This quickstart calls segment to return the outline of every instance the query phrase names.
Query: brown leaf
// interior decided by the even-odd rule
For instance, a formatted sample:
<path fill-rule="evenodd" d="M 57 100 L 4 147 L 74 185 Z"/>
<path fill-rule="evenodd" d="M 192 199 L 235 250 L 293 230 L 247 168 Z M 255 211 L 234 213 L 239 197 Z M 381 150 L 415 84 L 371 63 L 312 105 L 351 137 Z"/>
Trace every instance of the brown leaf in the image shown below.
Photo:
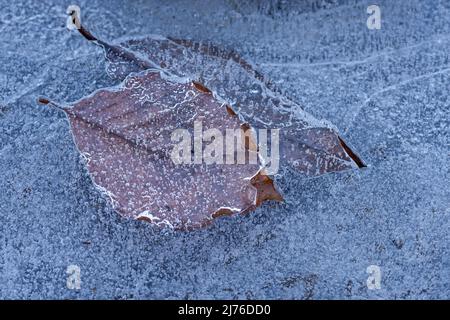
<path fill-rule="evenodd" d="M 44 98 L 39 102 L 52 104 L 64 110 L 69 118 L 75 142 L 81 154 L 86 157 L 88 170 L 95 184 L 109 196 L 114 207 L 124 216 L 178 229 L 190 229 L 206 225 L 219 216 L 249 212 L 267 200 L 283 200 L 271 177 L 262 148 L 253 135 L 254 129 L 280 129 L 280 165 L 292 167 L 307 175 L 317 175 L 365 165 L 341 138 L 331 124 L 316 119 L 301 109 L 296 103 L 282 95 L 276 87 L 236 53 L 205 43 L 161 37 L 150 37 L 127 41 L 118 45 L 111 45 L 95 37 L 81 26 L 80 32 L 85 38 L 102 46 L 109 62 L 107 73 L 124 82 L 119 87 L 100 90 L 68 107 L 61 107 Z M 215 128 L 224 136 L 227 129 L 239 129 L 252 133 L 243 143 L 247 152 L 244 164 L 235 164 L 175 163 L 173 155 L 174 146 L 173 133 L 180 128 L 186 129 L 189 140 L 198 121 L 202 121 L 203 130 Z M 251 155 L 256 155 L 260 161 L 252 164 L 248 161 Z M 194 155 L 187 155 L 188 160 L 197 159 L 198 147 Z M 206 150 L 201 145 L 200 154 Z"/>
<path fill-rule="evenodd" d="M 228 165 L 224 164 L 175 164 L 172 157 L 174 143 L 171 139 L 173 131 L 180 128 L 189 129 L 192 135 L 195 121 L 202 121 L 203 129 L 217 128 L 225 135 L 225 129 L 240 129 L 242 125 L 238 117 L 227 112 L 226 106 L 216 100 L 208 89 L 193 82 L 182 83 L 162 79 L 159 72 L 149 71 L 128 77 L 120 87 L 111 89 L 103 89 L 67 108 L 62 108 L 69 118 L 75 142 L 79 150 L 87 159 L 87 167 L 94 183 L 110 197 L 115 209 L 124 216 L 151 222 L 158 225 L 165 225 L 178 229 L 190 229 L 208 224 L 213 218 L 221 215 L 246 212 L 261 204 L 265 200 L 282 200 L 269 177 L 261 175 L 259 164 Z M 257 151 L 249 143 L 247 152 Z M 41 103 L 49 103 L 48 99 L 40 99 Z"/>
<path fill-rule="evenodd" d="M 365 166 L 364 162 L 350 148 L 339 135 L 336 128 L 326 121 L 316 119 L 305 111 L 296 103 L 282 94 L 280 90 L 261 74 L 254 67 L 235 52 L 221 48 L 212 44 L 158 36 L 152 36 L 139 39 L 132 39 L 113 46 L 103 41 L 95 40 L 105 48 L 107 58 L 109 62 L 108 73 L 113 77 L 123 80 L 129 73 L 153 67 L 161 68 L 177 76 L 189 77 L 227 101 L 236 113 L 254 128 L 280 129 L 280 166 L 289 166 L 309 176 L 313 176 Z"/>

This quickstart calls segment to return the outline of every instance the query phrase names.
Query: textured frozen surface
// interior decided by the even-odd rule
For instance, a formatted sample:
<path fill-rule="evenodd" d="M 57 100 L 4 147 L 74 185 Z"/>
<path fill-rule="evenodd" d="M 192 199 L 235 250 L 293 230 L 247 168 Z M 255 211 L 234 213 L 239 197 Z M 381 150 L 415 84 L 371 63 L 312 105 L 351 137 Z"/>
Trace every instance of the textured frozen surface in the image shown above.
<path fill-rule="evenodd" d="M 102 87 L 116 84 L 104 72 L 103 52 L 65 29 L 65 10 L 70 1 L 1 2 L 0 18 L 0 298 L 395 298 L 450 298 L 449 126 L 450 48 L 450 5 L 448 1 L 377 1 L 382 11 L 382 29 L 378 31 L 366 29 L 366 8 L 371 2 L 342 1 L 306 1 L 301 5 L 282 3 L 263 7 L 251 2 L 171 2 L 170 6 L 164 3 L 107 1 L 80 1 L 82 19 L 96 35 L 105 39 L 154 34 L 213 41 L 236 50 L 254 63 L 291 97 L 317 118 L 326 118 L 336 125 L 368 164 L 369 168 L 308 179 L 292 172 L 286 175 L 285 204 L 267 204 L 247 216 L 221 219 L 207 229 L 189 233 L 161 231 L 145 223 L 120 219 L 92 184 L 71 140 L 67 121 L 62 113 L 36 104 L 37 95 L 48 96 L 58 101 L 74 101 Z M 81 267 L 81 291 L 67 290 L 65 269 L 70 263 Z M 382 273 L 381 290 L 368 290 L 366 268 L 373 264 L 380 266 Z"/>

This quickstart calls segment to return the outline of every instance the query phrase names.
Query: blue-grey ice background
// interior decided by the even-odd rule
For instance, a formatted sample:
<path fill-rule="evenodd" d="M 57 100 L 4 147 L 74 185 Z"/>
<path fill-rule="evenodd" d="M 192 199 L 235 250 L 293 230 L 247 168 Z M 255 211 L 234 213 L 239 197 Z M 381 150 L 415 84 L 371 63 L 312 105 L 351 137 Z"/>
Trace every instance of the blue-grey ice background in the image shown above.
<path fill-rule="evenodd" d="M 449 178 L 450 1 L 355 1 L 347 0 L 269 1 L 159 1 L 14 1 L 0 0 L 0 298 L 128 298 L 323 299 L 327 298 L 370 299 L 388 298 L 403 299 L 450 298 L 450 182 Z M 143 222 L 128 221 L 119 217 L 92 184 L 71 140 L 67 121 L 61 112 L 37 105 L 36 96 L 43 95 L 58 101 L 74 101 L 99 88 L 115 84 L 104 73 L 105 62 L 101 50 L 65 28 L 67 5 L 76 3 L 81 7 L 83 22 L 99 37 L 112 40 L 135 35 L 160 34 L 200 40 L 211 40 L 241 53 L 316 117 L 328 119 L 339 127 L 345 137 L 368 164 L 368 168 L 309 179 L 293 174 L 284 177 L 286 203 L 266 205 L 247 216 L 220 219 L 208 229 L 187 233 L 161 231 Z M 72 263 L 81 267 L 81 291 L 66 288 L 66 267 Z M 368 30 L 366 7 L 371 4 L 379 4 L 382 16 L 381 30 Z M 366 267 L 377 264 L 382 270 L 381 290 L 368 290 Z"/>

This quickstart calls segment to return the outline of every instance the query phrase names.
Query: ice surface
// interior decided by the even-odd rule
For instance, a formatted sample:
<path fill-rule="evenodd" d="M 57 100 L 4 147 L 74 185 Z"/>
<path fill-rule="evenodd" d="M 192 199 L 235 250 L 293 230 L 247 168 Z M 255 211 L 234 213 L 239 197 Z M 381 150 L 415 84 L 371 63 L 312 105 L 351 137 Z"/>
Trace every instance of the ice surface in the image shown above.
<path fill-rule="evenodd" d="M 286 203 L 263 206 L 249 216 L 219 219 L 211 228 L 191 233 L 172 233 L 119 218 L 92 183 L 72 142 L 65 117 L 61 112 L 36 105 L 36 96 L 44 95 L 58 101 L 74 101 L 98 89 L 116 84 L 104 73 L 103 52 L 65 28 L 65 11 L 70 1 L 3 2 L 0 12 L 0 169 L 0 296 L 4 298 L 376 298 L 449 298 L 450 289 L 449 268 L 449 202 L 448 115 L 450 6 L 447 1 L 377 1 L 382 11 L 382 29 L 378 31 L 366 29 L 366 8 L 372 2 L 340 1 L 310 1 L 294 4 L 264 6 L 248 2 L 196 2 L 132 2 L 124 6 L 122 1 L 79 1 L 83 20 L 99 38 L 112 39 L 158 34 L 201 41 L 211 41 L 235 50 L 254 63 L 279 87 L 315 117 L 331 120 L 370 165 L 367 169 L 305 179 L 292 172 L 284 174 Z M 75 263 L 81 267 L 81 291 L 73 291 L 66 288 L 66 267 Z M 366 267 L 374 264 L 380 266 L 382 273 L 381 290 L 368 290 Z"/>

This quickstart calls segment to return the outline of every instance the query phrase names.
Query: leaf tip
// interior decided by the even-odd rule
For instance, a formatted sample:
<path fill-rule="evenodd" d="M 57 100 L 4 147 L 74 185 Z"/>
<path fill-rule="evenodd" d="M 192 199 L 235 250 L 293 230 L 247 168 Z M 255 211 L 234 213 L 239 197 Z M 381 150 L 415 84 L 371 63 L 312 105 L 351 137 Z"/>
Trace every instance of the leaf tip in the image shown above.
<path fill-rule="evenodd" d="M 358 168 L 362 168 L 367 167 L 367 166 L 363 160 L 350 148 L 340 136 L 338 136 L 339 143 L 347 154 L 353 161 L 358 167 Z"/>

